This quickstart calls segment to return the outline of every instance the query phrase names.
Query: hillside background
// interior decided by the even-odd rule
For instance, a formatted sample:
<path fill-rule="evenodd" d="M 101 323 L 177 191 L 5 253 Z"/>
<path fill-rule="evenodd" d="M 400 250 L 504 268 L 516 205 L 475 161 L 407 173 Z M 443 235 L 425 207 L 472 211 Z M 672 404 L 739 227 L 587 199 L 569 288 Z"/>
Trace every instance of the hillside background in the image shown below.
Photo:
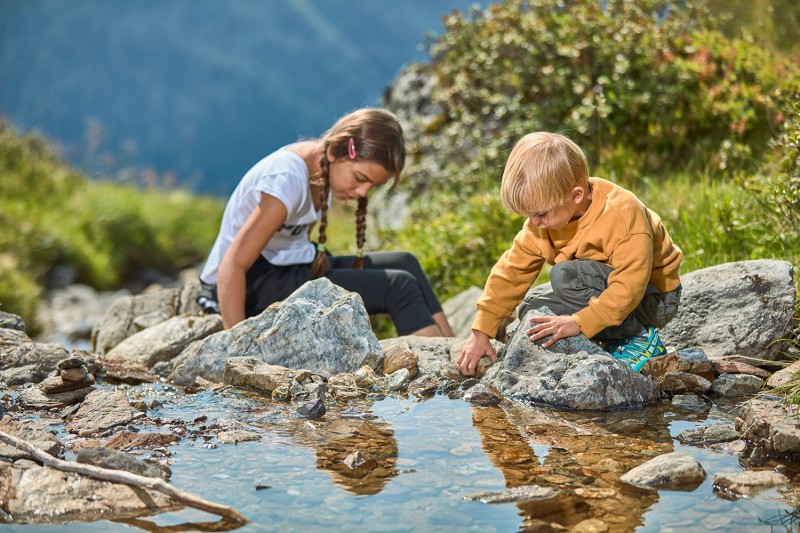
<path fill-rule="evenodd" d="M 300 137 L 320 135 L 337 117 L 360 106 L 377 105 L 385 88 L 403 64 L 428 58 L 423 48 L 427 33 L 442 33 L 441 16 L 455 8 L 468 9 L 472 0 L 360 0 L 336 1 L 302 0 L 275 1 L 247 0 L 138 1 L 98 0 L 0 0 L 0 112 L 20 131 L 37 130 L 61 146 L 65 158 L 88 173 L 141 184 L 180 185 L 201 192 L 227 196 L 249 166 L 274 149 Z"/>

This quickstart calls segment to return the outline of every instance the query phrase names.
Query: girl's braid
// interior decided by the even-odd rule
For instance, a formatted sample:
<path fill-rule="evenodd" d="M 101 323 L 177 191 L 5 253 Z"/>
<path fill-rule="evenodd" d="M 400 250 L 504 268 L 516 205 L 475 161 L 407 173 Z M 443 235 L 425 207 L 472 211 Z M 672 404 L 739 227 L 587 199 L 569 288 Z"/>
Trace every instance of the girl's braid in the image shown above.
<path fill-rule="evenodd" d="M 320 163 L 321 173 L 320 181 L 322 182 L 322 187 L 320 199 L 321 218 L 320 222 L 316 257 L 311 265 L 310 274 L 310 279 L 316 279 L 324 275 L 327 271 L 330 264 L 326 252 L 325 244 L 327 239 L 326 235 L 328 199 L 330 187 L 329 180 L 329 172 L 330 164 L 325 155 L 323 149 L 323 156 Z"/>
<path fill-rule="evenodd" d="M 358 200 L 358 206 L 356 212 L 356 230 L 357 252 L 352 264 L 352 268 L 357 269 L 363 269 L 364 265 L 364 254 L 363 250 L 366 232 L 366 224 L 367 206 L 368 202 L 366 197 L 360 197 Z"/>

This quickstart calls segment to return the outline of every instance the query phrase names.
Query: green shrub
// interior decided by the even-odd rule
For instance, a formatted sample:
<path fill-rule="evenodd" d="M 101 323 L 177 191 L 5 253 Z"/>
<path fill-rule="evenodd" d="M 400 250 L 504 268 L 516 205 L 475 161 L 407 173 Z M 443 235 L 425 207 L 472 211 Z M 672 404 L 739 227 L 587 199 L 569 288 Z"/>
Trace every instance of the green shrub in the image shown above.
<path fill-rule="evenodd" d="M 479 191 L 486 183 L 474 183 L 476 176 L 463 170 L 474 164 L 500 170 L 511 147 L 525 133 L 538 130 L 565 132 L 585 149 L 593 165 L 601 164 L 622 176 L 633 172 L 685 168 L 689 163 L 696 169 L 756 165 L 780 117 L 775 111 L 775 98 L 800 83 L 797 70 L 747 40 L 728 39 L 715 29 L 716 21 L 708 12 L 688 2 L 681 7 L 668 0 L 573 0 L 511 0 L 463 15 L 456 12 L 445 19 L 445 33 L 431 44 L 432 67 L 441 83 L 433 98 L 447 110 L 444 132 L 453 153 L 439 154 L 453 162 L 447 173 L 462 188 Z"/>

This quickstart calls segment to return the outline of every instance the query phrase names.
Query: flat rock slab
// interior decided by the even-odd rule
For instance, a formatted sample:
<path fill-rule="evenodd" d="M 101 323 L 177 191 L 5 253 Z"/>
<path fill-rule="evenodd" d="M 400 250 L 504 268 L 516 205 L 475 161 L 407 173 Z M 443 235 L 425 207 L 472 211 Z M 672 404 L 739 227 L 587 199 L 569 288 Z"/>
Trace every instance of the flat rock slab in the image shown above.
<path fill-rule="evenodd" d="M 139 364 L 146 368 L 150 368 L 157 362 L 168 361 L 175 357 L 192 342 L 205 338 L 214 333 L 222 331 L 222 320 L 220 315 L 183 315 L 172 317 L 153 326 L 131 335 L 109 350 L 105 358 L 109 362 L 119 365 L 129 362 Z"/>
<path fill-rule="evenodd" d="M 178 509 L 183 507 L 162 493 L 108 482 L 95 480 L 72 473 L 67 473 L 46 467 L 34 466 L 24 469 L 8 463 L 0 462 L 0 498 L 3 502 L 4 511 L 13 516 L 15 523 L 61 523 L 71 521 L 89 522 L 104 519 L 109 520 L 145 516 Z"/>
<path fill-rule="evenodd" d="M 80 436 L 87 437 L 100 433 L 111 428 L 129 423 L 134 417 L 134 413 L 127 396 L 123 390 L 116 389 L 112 390 L 97 390 L 87 396 L 67 426 L 67 430 Z"/>
<path fill-rule="evenodd" d="M 43 427 L 29 421 L 17 421 L 6 417 L 0 423 L 0 431 L 24 440 L 39 449 L 55 457 L 59 457 L 63 452 L 64 448 L 64 444 L 59 441 L 56 436 L 49 432 Z M 30 457 L 27 453 L 15 447 L 4 443 L 0 443 L 0 456 L 13 460 Z"/>
<path fill-rule="evenodd" d="M 46 394 L 37 387 L 29 387 L 20 390 L 18 400 L 21 406 L 27 409 L 37 410 L 58 409 L 77 404 L 84 400 L 86 396 L 95 391 L 95 387 L 91 386 L 84 388 L 51 394 Z"/>
<path fill-rule="evenodd" d="M 536 485 L 526 485 L 512 488 L 504 492 L 490 492 L 478 493 L 466 496 L 465 499 L 472 501 L 478 501 L 489 504 L 500 503 L 510 503 L 531 501 L 546 500 L 552 499 L 559 494 L 559 491 L 550 487 L 544 487 Z"/>
<path fill-rule="evenodd" d="M 753 495 L 767 488 L 780 485 L 788 484 L 790 481 L 785 475 L 771 470 L 764 470 L 762 471 L 748 471 L 733 473 L 722 473 L 714 474 L 713 481 L 713 490 L 721 493 L 731 499 L 736 499 Z"/>
<path fill-rule="evenodd" d="M 751 441 L 754 445 L 760 447 L 769 455 L 800 454 L 800 415 L 798 411 L 798 406 L 767 399 L 753 399 L 742 405 L 736 419 L 736 429 L 744 439 Z"/>
<path fill-rule="evenodd" d="M 676 316 L 660 333 L 663 342 L 669 347 L 676 349 L 699 346 L 711 358 L 734 355 L 770 360 L 779 359 L 786 346 L 782 343 L 770 343 L 785 337 L 792 326 L 796 295 L 793 280 L 793 267 L 789 262 L 763 259 L 722 264 L 681 275 L 683 289 L 680 308 Z"/>

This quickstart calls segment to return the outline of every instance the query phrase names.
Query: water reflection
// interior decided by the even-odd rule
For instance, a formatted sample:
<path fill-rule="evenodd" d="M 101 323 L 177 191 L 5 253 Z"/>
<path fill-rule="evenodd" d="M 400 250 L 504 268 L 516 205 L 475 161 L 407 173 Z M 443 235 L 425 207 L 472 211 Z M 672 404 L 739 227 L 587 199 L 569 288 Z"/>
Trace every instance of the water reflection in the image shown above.
<path fill-rule="evenodd" d="M 594 519 L 602 521 L 615 530 L 625 531 L 632 530 L 643 523 L 642 515 L 659 500 L 658 493 L 634 488 L 620 481 L 619 476 L 628 470 L 656 456 L 674 451 L 668 425 L 661 412 L 617 412 L 592 418 L 576 413 L 559 413 L 546 409 L 509 405 L 502 408 L 473 407 L 473 424 L 480 435 L 482 445 L 492 464 L 502 472 L 508 489 L 531 484 L 558 489 L 560 494 L 551 500 L 516 503 L 525 519 L 524 528 L 535 528 L 555 523 L 570 528 L 585 520 Z"/>
<path fill-rule="evenodd" d="M 356 495 L 377 495 L 386 485 L 389 479 L 398 475 L 396 465 L 398 454 L 398 446 L 391 426 L 369 414 L 371 402 L 360 402 L 346 407 L 334 408 L 321 419 L 311 420 L 300 418 L 287 419 L 282 422 L 281 433 L 287 433 L 295 444 L 312 448 L 316 456 L 316 464 L 317 468 L 330 474 L 335 484 Z"/>

